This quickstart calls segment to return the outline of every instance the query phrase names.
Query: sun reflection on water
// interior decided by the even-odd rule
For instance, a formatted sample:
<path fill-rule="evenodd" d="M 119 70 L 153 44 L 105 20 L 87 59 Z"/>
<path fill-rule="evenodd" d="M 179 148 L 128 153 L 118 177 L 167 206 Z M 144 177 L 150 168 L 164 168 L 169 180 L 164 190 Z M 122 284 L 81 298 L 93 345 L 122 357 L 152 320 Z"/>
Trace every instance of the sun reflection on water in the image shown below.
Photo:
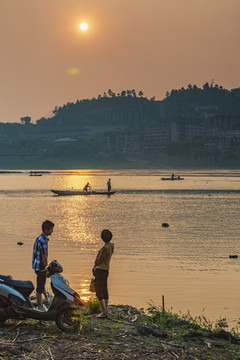
<path fill-rule="evenodd" d="M 63 179 L 63 183 L 65 191 L 66 190 L 72 189 L 79 190 L 83 190 L 84 187 L 86 183 L 92 183 L 92 177 L 87 175 L 78 174 L 77 176 L 71 176 L 73 175 L 65 176 Z"/>
<path fill-rule="evenodd" d="M 90 183 L 91 187 L 95 185 L 96 175 L 102 175 L 102 170 L 98 170 L 86 169 L 80 170 L 74 169 L 76 170 L 64 171 L 64 176 L 61 177 L 61 187 L 66 190 L 68 189 L 83 190 L 83 187 L 87 184 L 85 183 Z"/>
<path fill-rule="evenodd" d="M 62 239 L 65 239 L 65 243 L 78 243 L 87 244 L 94 243 L 95 241 L 94 237 L 92 219 L 90 215 L 93 211 L 93 204 L 88 201 L 87 197 L 73 197 L 71 198 L 63 198 L 61 202 L 56 205 L 56 212 L 61 220 L 62 224 L 63 233 L 61 235 Z"/>
<path fill-rule="evenodd" d="M 89 280 L 83 280 L 83 283 L 80 284 L 78 289 L 77 290 L 81 298 L 85 303 L 89 301 L 93 296 L 95 296 L 94 294 L 89 291 Z"/>

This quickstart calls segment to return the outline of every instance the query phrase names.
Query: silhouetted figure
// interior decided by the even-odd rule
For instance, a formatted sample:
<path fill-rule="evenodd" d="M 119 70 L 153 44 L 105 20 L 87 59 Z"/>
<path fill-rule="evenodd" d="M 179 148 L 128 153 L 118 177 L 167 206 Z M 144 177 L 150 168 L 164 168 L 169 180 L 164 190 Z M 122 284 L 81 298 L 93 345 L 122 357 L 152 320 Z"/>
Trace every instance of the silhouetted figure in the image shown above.
<path fill-rule="evenodd" d="M 90 190 L 90 186 L 89 182 L 84 186 L 83 191 L 88 192 L 86 191 Z"/>
<path fill-rule="evenodd" d="M 172 181 L 174 178 L 174 174 L 172 174 L 171 177 Z"/>
<path fill-rule="evenodd" d="M 107 183 L 108 188 L 108 192 L 112 191 L 111 190 L 111 179 L 109 179 Z"/>

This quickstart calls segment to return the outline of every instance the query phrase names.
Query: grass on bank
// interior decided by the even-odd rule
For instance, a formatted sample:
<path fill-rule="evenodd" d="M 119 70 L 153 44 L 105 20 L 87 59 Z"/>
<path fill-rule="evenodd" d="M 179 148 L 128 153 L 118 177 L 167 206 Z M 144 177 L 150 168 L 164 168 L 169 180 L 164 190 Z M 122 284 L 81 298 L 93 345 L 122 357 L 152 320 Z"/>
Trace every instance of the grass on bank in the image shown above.
<path fill-rule="evenodd" d="M 151 301 L 147 304 L 150 306 L 146 309 L 147 313 L 145 316 L 139 318 L 140 323 L 143 321 L 151 324 L 155 324 L 160 327 L 165 329 L 169 328 L 174 329 L 175 327 L 190 328 L 194 330 L 201 331 L 210 332 L 214 333 L 226 328 L 227 327 L 226 319 L 221 318 L 214 323 L 208 319 L 203 315 L 193 317 L 189 311 L 185 314 L 179 313 L 175 313 L 170 309 L 164 310 L 161 305 L 156 305 Z M 95 299 L 90 299 L 86 304 L 86 314 L 90 315 L 100 313 L 101 309 L 100 303 L 97 297 L 93 298 Z M 230 329 L 233 336 L 240 338 L 240 332 L 238 327 Z"/>
<path fill-rule="evenodd" d="M 86 310 L 88 314 L 96 314 L 101 312 L 101 308 L 100 303 L 97 297 L 93 298 L 95 299 L 90 299 L 86 304 Z"/>
<path fill-rule="evenodd" d="M 168 310 L 164 310 L 161 305 L 155 305 L 151 300 L 147 309 L 149 316 L 149 321 L 163 328 L 167 328 L 177 326 L 186 326 L 190 327 L 195 330 L 215 333 L 227 327 L 226 320 L 221 318 L 214 323 L 208 319 L 204 315 L 198 316 L 193 317 L 189 311 L 185 314 L 181 314 L 173 313 L 172 309 Z M 239 328 L 232 328 L 231 332 L 233 336 L 240 338 Z"/>

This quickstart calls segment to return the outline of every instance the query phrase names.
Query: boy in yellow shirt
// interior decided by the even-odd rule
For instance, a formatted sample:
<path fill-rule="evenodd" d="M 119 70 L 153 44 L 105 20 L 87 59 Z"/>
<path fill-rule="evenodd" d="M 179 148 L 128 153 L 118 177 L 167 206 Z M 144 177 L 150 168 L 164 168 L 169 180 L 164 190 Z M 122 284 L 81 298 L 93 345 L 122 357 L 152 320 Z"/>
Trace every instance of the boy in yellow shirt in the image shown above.
<path fill-rule="evenodd" d="M 100 302 L 102 310 L 101 314 L 97 315 L 97 317 L 102 318 L 106 318 L 107 316 L 108 301 L 109 297 L 108 293 L 107 280 L 109 273 L 109 268 L 111 257 L 114 251 L 114 245 L 115 244 L 111 243 L 112 235 L 111 231 L 106 229 L 101 231 L 101 237 L 105 244 L 100 250 L 96 258 L 93 270 L 93 274 L 95 275 L 95 279 L 96 295 Z"/>

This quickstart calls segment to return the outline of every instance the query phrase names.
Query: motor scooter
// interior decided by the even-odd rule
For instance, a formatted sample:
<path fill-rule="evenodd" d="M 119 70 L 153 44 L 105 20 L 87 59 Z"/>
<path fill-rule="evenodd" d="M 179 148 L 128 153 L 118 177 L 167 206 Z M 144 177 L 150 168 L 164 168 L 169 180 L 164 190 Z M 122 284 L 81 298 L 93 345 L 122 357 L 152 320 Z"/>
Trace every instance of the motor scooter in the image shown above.
<path fill-rule="evenodd" d="M 69 287 L 68 281 L 62 276 L 60 274 L 63 270 L 61 265 L 55 260 L 54 260 L 43 270 L 48 278 L 49 276 L 51 280 L 51 286 L 54 296 L 48 311 L 43 311 L 33 307 L 34 306 L 30 299 L 30 295 L 34 289 L 34 284 L 30 281 L 25 281 L 13 280 L 11 276 L 0 275 L 0 325 L 4 323 L 7 319 L 25 319 L 30 318 L 43 321 L 56 321 L 57 326 L 63 331 L 69 331 L 74 328 L 80 322 L 80 307 L 84 306 L 79 294 Z"/>

